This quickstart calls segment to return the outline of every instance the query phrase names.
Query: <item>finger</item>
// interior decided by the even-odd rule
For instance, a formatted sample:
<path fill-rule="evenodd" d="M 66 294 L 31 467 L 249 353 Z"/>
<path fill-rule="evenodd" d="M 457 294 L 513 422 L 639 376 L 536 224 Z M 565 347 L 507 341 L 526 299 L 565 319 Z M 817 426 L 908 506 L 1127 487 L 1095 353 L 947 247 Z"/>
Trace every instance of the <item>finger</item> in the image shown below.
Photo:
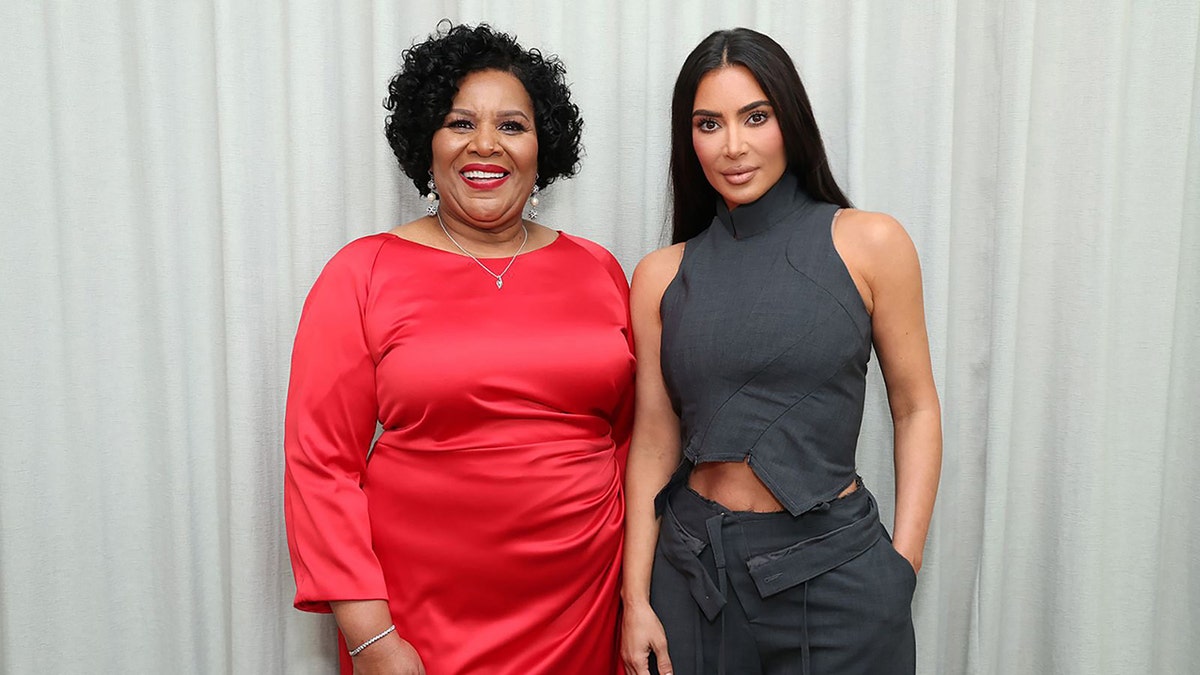
<path fill-rule="evenodd" d="M 636 672 L 630 662 L 630 658 L 624 648 L 622 648 L 619 655 L 621 660 L 620 663 L 625 674 L 626 675 L 636 675 Z"/>
<path fill-rule="evenodd" d="M 652 643 L 652 648 L 655 654 L 659 675 L 673 675 L 673 667 L 671 663 L 665 639 Z"/>
<path fill-rule="evenodd" d="M 651 675 L 649 664 L 650 649 L 646 647 L 645 651 L 635 657 L 632 662 L 633 670 L 631 671 L 632 675 Z M 628 670 L 631 663 L 627 662 L 626 666 Z"/>

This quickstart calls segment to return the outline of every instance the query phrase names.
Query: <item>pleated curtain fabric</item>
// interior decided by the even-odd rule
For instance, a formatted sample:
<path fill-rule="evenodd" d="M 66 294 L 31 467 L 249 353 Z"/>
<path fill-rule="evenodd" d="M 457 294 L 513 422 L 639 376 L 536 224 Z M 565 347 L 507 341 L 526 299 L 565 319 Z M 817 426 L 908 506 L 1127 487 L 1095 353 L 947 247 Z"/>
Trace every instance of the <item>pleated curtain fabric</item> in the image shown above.
<path fill-rule="evenodd" d="M 303 298 L 323 263 L 347 240 L 413 219 L 425 208 L 382 139 L 382 98 L 401 51 L 433 30 L 439 19 L 493 25 L 563 59 L 586 122 L 583 171 L 541 195 L 542 222 L 609 246 L 630 273 L 641 256 L 665 242 L 670 90 L 683 58 L 710 31 L 742 24 L 771 34 L 791 52 L 808 87 L 837 177 L 857 207 L 891 213 L 907 226 L 922 256 L 929 328 L 947 435 L 942 485 L 915 602 L 920 674 L 1182 674 L 1200 671 L 1200 413 L 1200 5 L 1192 0 L 808 2 L 466 2 L 44 2 L 0 4 L 0 673 L 329 673 L 336 667 L 333 623 L 294 611 L 282 519 L 282 414 L 291 342 Z M 891 521 L 890 423 L 881 380 L 874 369 L 859 454 L 862 472 Z"/>

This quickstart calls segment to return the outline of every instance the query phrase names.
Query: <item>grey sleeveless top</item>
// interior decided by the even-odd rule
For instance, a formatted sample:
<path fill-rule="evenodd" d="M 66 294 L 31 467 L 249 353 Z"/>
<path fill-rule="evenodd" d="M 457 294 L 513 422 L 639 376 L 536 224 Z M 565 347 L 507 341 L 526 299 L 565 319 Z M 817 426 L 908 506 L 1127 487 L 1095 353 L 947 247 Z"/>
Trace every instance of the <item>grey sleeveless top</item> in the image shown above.
<path fill-rule="evenodd" d="M 794 176 L 787 172 L 760 200 L 729 211 L 721 201 L 712 225 L 687 242 L 678 272 L 664 292 L 660 308 L 662 323 L 661 364 L 670 397 L 682 424 L 684 462 L 746 461 L 788 512 L 796 516 L 832 499 L 855 478 L 855 452 L 863 411 L 866 373 L 871 347 L 871 323 L 860 295 L 832 241 L 831 223 L 838 206 L 813 200 L 799 186 Z"/>

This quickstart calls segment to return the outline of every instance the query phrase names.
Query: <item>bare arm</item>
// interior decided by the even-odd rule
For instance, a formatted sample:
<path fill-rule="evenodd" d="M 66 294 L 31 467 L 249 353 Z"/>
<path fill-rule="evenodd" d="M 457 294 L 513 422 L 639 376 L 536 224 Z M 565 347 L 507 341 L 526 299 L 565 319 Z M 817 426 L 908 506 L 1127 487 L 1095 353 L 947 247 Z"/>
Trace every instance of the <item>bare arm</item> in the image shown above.
<path fill-rule="evenodd" d="M 934 383 L 924 313 L 920 264 L 913 243 L 901 225 L 888 215 L 850 210 L 839 216 L 834 232 L 835 242 L 860 286 L 871 314 L 874 345 L 885 382 L 894 429 L 894 449 L 896 500 L 893 545 L 919 572 L 940 476 L 942 445 L 940 405 Z"/>
<path fill-rule="evenodd" d="M 671 668 L 662 627 L 649 605 L 650 581 L 659 526 L 653 499 L 665 485 L 680 461 L 680 441 L 679 420 L 671 405 L 661 371 L 660 350 L 662 328 L 659 310 L 663 291 L 676 274 L 684 245 L 678 244 L 649 254 L 638 266 L 633 276 L 631 302 L 637 364 L 634 426 L 626 473 L 626 522 L 622 596 L 624 604 L 622 651 L 627 674 L 649 675 L 648 654 L 655 651 L 660 673 L 668 674 Z"/>
<path fill-rule="evenodd" d="M 415 649 L 394 631 L 367 647 L 354 658 L 354 672 L 358 675 L 425 675 L 425 669 Z M 355 601 L 334 601 L 330 603 L 339 627 L 350 649 L 356 648 L 393 624 L 387 602 L 383 600 L 359 600 Z"/>

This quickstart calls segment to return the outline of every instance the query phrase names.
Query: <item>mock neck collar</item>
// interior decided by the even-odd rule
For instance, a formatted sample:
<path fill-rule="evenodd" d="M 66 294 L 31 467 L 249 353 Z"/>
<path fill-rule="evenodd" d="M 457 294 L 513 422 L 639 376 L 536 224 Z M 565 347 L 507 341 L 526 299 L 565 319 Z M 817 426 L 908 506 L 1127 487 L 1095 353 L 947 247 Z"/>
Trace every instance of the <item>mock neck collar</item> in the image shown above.
<path fill-rule="evenodd" d="M 744 239 L 767 231 L 777 222 L 796 212 L 818 203 L 799 187 L 798 179 L 789 171 L 785 171 L 778 181 L 756 201 L 738 206 L 730 212 L 722 197 L 717 197 L 716 215 L 728 233 L 736 239 Z"/>

